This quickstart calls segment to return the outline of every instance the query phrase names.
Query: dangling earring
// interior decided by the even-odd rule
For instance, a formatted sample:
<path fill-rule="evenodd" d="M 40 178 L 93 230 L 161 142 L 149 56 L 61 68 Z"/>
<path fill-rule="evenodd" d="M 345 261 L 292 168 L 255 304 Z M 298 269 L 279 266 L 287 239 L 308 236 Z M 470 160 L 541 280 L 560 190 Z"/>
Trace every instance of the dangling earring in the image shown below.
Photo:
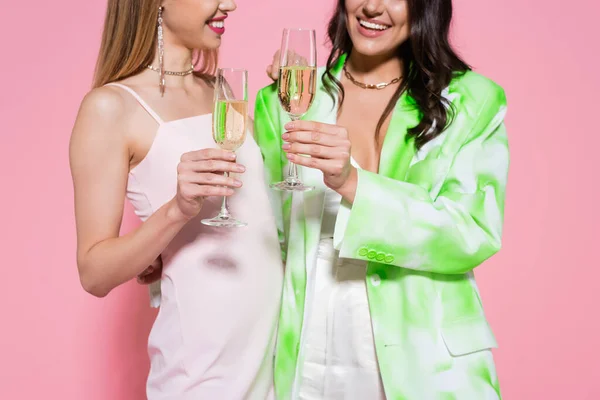
<path fill-rule="evenodd" d="M 189 75 L 193 73 L 195 69 L 195 65 L 193 63 L 188 70 L 179 72 L 170 71 L 166 71 L 164 67 L 164 46 L 163 25 L 163 21 L 162 14 L 165 8 L 161 6 L 159 8 L 157 29 L 158 43 L 158 58 L 159 66 L 155 67 L 152 65 L 147 65 L 147 68 L 159 74 L 159 87 L 162 98 L 164 96 L 166 84 L 165 83 L 165 75 L 181 76 L 185 76 Z"/>
<path fill-rule="evenodd" d="M 158 26 L 157 30 L 158 40 L 158 47 L 159 69 L 159 87 L 162 98 L 164 96 L 165 88 L 165 81 L 164 58 L 164 49 L 163 26 L 162 27 L 163 20 L 162 15 L 164 7 L 160 5 L 158 15 Z"/>

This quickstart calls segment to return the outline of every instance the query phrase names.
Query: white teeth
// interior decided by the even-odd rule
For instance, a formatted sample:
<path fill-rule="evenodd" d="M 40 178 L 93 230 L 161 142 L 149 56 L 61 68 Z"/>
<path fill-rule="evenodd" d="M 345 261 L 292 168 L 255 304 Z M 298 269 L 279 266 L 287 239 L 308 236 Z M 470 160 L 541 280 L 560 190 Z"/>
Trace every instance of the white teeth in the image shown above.
<path fill-rule="evenodd" d="M 209 25 L 216 28 L 224 28 L 224 21 L 213 21 L 209 22 Z"/>
<path fill-rule="evenodd" d="M 373 23 L 359 19 L 359 24 L 369 29 L 378 30 L 385 30 L 389 28 L 389 26 L 382 25 L 374 23 Z"/>

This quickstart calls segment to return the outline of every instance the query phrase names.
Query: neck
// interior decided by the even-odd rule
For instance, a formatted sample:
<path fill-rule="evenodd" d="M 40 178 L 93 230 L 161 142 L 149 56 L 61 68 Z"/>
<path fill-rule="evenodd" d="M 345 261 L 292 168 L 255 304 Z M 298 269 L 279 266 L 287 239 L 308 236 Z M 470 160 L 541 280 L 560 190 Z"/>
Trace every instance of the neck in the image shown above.
<path fill-rule="evenodd" d="M 366 56 L 353 50 L 348 58 L 346 62 L 346 68 L 355 78 L 365 83 L 374 84 L 382 82 L 388 82 L 402 75 L 403 67 L 403 60 L 394 54 L 387 56 Z"/>
<path fill-rule="evenodd" d="M 164 49 L 164 53 L 163 62 L 165 71 L 180 72 L 187 71 L 192 64 L 192 51 L 189 49 L 176 46 L 170 46 L 165 42 Z M 159 55 L 157 52 L 151 65 L 157 68 L 159 67 Z"/>
<path fill-rule="evenodd" d="M 192 63 L 193 51 L 182 44 L 177 38 L 164 23 L 163 26 L 163 42 L 164 52 L 163 63 L 165 71 L 180 72 L 188 70 Z M 157 50 L 152 65 L 155 67 L 159 68 L 159 55 Z"/>

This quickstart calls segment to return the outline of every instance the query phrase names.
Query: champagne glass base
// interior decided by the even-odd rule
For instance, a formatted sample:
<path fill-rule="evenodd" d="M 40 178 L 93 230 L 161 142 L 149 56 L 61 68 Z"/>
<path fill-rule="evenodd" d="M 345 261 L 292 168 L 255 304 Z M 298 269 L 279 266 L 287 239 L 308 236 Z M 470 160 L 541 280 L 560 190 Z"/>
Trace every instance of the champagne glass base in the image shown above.
<path fill-rule="evenodd" d="M 225 216 L 219 215 L 215 217 L 210 219 L 202 219 L 201 223 L 208 226 L 220 227 L 233 228 L 243 227 L 247 226 L 247 223 L 237 220 L 230 216 Z"/>
<path fill-rule="evenodd" d="M 314 186 L 310 186 L 304 185 L 301 181 L 289 180 L 271 184 L 270 187 L 273 189 L 280 191 L 291 191 L 302 192 L 314 190 Z"/>

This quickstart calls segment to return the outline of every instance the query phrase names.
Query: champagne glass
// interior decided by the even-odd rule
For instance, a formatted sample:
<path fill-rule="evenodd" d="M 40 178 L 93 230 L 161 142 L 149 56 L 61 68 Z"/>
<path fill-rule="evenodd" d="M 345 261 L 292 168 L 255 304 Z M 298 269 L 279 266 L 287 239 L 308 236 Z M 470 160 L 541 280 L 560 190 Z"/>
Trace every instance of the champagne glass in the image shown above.
<path fill-rule="evenodd" d="M 316 92 L 316 40 L 315 29 L 284 29 L 280 54 L 280 73 L 278 83 L 278 95 L 281 106 L 293 121 L 301 119 L 307 112 L 313 102 Z M 297 167 L 294 163 L 290 162 L 287 176 L 284 181 L 269 185 L 274 189 L 285 191 L 309 191 L 315 187 L 304 185 L 298 176 Z"/>
<path fill-rule="evenodd" d="M 214 106 L 212 126 L 213 139 L 219 148 L 234 152 L 241 147 L 246 137 L 248 116 L 248 93 L 247 84 L 248 74 L 246 70 L 240 69 L 222 68 L 217 70 L 214 92 Z M 201 220 L 203 224 L 210 226 L 225 227 L 242 227 L 248 225 L 236 219 L 232 216 L 228 209 L 226 196 L 224 196 L 220 212 L 215 218 Z M 224 176 L 228 176 L 227 171 Z"/>

